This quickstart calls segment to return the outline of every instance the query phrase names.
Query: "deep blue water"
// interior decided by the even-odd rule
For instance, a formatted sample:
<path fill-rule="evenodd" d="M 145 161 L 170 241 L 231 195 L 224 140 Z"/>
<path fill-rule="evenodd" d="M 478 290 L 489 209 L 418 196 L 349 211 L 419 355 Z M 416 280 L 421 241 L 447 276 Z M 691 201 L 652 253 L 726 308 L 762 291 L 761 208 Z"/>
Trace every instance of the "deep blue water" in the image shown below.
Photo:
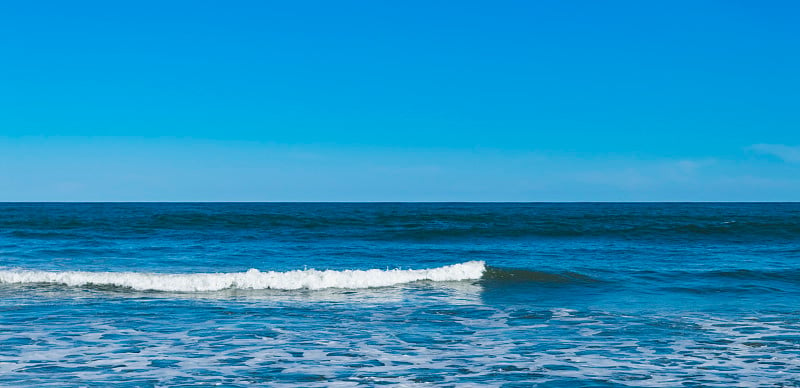
<path fill-rule="evenodd" d="M 178 386 L 182 385 L 371 386 L 382 384 L 484 386 L 800 386 L 800 204 L 610 204 L 97 204 L 0 204 L 0 386 Z"/>

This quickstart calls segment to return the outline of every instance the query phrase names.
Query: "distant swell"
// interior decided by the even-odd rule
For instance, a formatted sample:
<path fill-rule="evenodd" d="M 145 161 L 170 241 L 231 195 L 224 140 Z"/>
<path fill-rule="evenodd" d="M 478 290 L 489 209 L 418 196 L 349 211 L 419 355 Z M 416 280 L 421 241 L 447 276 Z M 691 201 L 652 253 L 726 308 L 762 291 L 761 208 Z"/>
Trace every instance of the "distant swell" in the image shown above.
<path fill-rule="evenodd" d="M 225 235 L 232 239 L 251 239 L 274 238 L 434 242 L 441 241 L 471 241 L 477 239 L 567 239 L 600 238 L 631 240 L 637 239 L 704 240 L 731 242 L 777 240 L 796 241 L 800 236 L 800 221 L 795 204 L 617 204 L 360 204 L 190 204 L 50 204 L 8 205 L 0 210 L 0 235 L 23 240 L 68 240 L 104 242 L 108 240 L 149 238 L 161 234 L 172 237 L 198 234 Z"/>
<path fill-rule="evenodd" d="M 91 286 L 118 287 L 146 291 L 192 292 L 215 291 L 227 289 L 251 289 L 255 290 L 268 289 L 287 290 L 308 289 L 312 290 L 330 288 L 354 289 L 389 286 L 418 281 L 455 281 L 480 279 L 486 268 L 484 261 L 472 261 L 430 269 L 416 270 L 381 270 L 377 269 L 365 270 L 299 270 L 283 272 L 268 271 L 264 272 L 252 268 L 246 272 L 225 273 L 169 274 L 133 272 L 38 271 L 26 270 L 0 270 L 0 284 L 56 284 L 74 287 Z"/>

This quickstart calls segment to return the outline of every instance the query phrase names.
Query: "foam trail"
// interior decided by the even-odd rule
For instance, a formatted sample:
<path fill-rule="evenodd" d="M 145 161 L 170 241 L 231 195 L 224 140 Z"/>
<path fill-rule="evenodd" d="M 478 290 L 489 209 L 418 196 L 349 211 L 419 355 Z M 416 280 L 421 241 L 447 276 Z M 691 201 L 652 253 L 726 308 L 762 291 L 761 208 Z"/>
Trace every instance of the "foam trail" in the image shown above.
<path fill-rule="evenodd" d="M 463 263 L 423 270 L 380 270 L 376 269 L 364 270 L 297 270 L 285 272 L 262 272 L 256 269 L 251 269 L 246 272 L 228 273 L 167 274 L 133 272 L 107 272 L 8 270 L 0 270 L 0 284 L 60 284 L 76 287 L 91 285 L 115 286 L 141 290 L 184 292 L 215 291 L 234 288 L 239 289 L 277 289 L 284 290 L 337 288 L 352 289 L 382 287 L 424 280 L 437 281 L 457 281 L 481 278 L 486 268 L 484 261 L 472 261 Z"/>

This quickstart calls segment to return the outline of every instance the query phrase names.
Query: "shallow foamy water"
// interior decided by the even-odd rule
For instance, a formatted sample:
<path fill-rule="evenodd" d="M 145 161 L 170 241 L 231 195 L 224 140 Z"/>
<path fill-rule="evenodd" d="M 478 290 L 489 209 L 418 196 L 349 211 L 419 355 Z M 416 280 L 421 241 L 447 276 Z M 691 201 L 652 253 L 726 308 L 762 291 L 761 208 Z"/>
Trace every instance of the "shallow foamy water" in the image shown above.
<path fill-rule="evenodd" d="M 800 384 L 800 322 L 797 317 L 774 315 L 731 317 L 665 314 L 631 315 L 621 312 L 487 305 L 481 301 L 481 285 L 423 285 L 371 291 L 343 291 L 300 295 L 282 292 L 253 295 L 216 295 L 203 298 L 136 295 L 116 296 L 95 290 L 84 296 L 72 290 L 51 290 L 48 299 L 26 297 L 16 302 L 7 296 L 1 308 L 3 317 L 0 327 L 0 385 L 107 384 L 125 382 L 135 385 L 224 384 L 253 384 L 318 386 L 393 383 L 423 383 L 499 385 L 511 382 L 564 384 L 569 383 L 625 384 L 637 386 L 674 386 L 687 382 L 719 386 Z"/>

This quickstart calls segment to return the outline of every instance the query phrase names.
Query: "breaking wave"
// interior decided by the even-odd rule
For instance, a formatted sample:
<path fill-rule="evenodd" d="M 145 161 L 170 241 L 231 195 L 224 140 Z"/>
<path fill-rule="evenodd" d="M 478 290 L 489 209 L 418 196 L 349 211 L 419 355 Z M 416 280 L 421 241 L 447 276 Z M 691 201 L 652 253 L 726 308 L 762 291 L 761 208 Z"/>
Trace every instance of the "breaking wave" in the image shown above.
<path fill-rule="evenodd" d="M 462 263 L 430 269 L 412 270 L 393 269 L 389 270 L 372 269 L 368 270 L 317 270 L 311 269 L 282 272 L 271 271 L 263 272 L 253 268 L 245 272 L 225 273 L 164 274 L 160 273 L 128 272 L 45 271 L 23 270 L 0 270 L 0 284 L 54 284 L 74 287 L 93 286 L 118 287 L 144 291 L 193 292 L 216 291 L 228 289 L 244 289 L 259 290 L 266 289 L 289 290 L 307 289 L 312 290 L 331 288 L 357 289 L 389 286 L 426 280 L 431 281 L 456 281 L 480 279 L 486 269 L 484 261 L 471 261 Z"/>

